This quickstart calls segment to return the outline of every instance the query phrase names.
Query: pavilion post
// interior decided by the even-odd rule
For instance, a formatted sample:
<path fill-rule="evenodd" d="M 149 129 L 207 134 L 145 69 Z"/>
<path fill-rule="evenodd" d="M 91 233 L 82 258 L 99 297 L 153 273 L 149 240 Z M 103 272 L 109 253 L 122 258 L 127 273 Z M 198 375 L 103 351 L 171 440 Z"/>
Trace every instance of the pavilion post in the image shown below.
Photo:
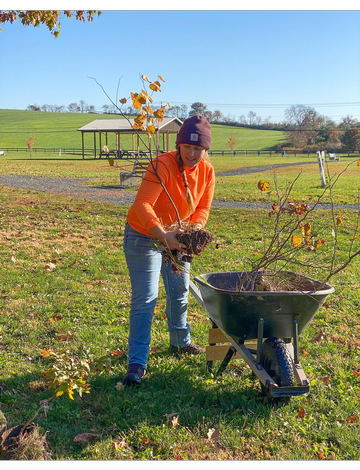
<path fill-rule="evenodd" d="M 81 132 L 82 138 L 82 157 L 84 160 L 84 134 L 85 133 Z"/>
<path fill-rule="evenodd" d="M 99 147 L 100 151 L 99 153 L 99 157 L 101 157 L 102 146 L 101 143 L 101 131 L 99 131 Z"/>
<path fill-rule="evenodd" d="M 94 130 L 94 158 L 96 158 L 96 133 Z"/>

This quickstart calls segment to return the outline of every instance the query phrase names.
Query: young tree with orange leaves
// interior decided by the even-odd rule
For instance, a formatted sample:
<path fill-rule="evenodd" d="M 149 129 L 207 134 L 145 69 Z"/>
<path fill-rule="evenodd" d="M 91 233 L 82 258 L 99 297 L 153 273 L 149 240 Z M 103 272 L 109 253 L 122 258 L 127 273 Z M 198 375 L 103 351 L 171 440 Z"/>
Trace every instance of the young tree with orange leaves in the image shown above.
<path fill-rule="evenodd" d="M 78 10 L 70 11 L 72 10 L 67 10 L 62 13 L 60 11 L 52 10 L 15 10 L 1 11 L 0 9 L 0 24 L 11 23 L 11 24 L 19 19 L 24 26 L 33 25 L 34 27 L 38 27 L 42 24 L 47 25 L 46 26 L 54 37 L 56 38 L 60 35 L 61 27 L 60 18 L 62 14 L 69 19 L 74 16 L 77 20 L 85 22 L 86 21 L 92 22 L 95 15 L 99 16 L 103 13 L 101 11 L 91 10 L 86 11 Z"/>

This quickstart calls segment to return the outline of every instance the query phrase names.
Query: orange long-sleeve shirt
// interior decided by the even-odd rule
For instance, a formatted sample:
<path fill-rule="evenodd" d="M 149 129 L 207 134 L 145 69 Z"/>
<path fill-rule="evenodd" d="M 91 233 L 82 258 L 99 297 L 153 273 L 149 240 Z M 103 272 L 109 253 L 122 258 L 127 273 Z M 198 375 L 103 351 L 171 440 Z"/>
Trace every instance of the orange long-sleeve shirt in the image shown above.
<path fill-rule="evenodd" d="M 195 223 L 200 223 L 203 227 L 207 221 L 214 193 L 215 179 L 215 173 L 212 165 L 208 160 L 202 159 L 194 169 L 185 169 L 189 188 L 194 200 L 195 211 L 192 215 L 186 199 L 185 189 L 181 174 L 176 161 L 176 150 L 161 155 L 154 159 L 153 163 L 165 187 L 176 205 L 181 221 L 188 220 Z M 152 236 L 149 230 L 156 226 L 169 226 L 177 221 L 176 213 L 167 195 L 163 189 L 150 163 L 136 196 L 135 201 L 128 211 L 127 220 L 130 226 L 135 230 L 145 235 Z"/>

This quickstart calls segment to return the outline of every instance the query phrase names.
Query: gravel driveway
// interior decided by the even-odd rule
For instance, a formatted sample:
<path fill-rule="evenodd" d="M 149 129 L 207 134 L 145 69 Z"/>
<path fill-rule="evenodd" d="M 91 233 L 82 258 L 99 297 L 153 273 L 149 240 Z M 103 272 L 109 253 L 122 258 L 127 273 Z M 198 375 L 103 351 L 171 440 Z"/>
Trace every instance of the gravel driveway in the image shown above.
<path fill-rule="evenodd" d="M 48 177 L 41 177 L 10 175 L 0 175 L 0 185 L 13 188 L 31 190 L 48 193 L 110 203 L 117 205 L 131 205 L 135 197 L 135 193 L 120 186 L 104 186 L 100 187 L 92 186 L 86 186 L 86 182 L 91 178 L 70 178 Z M 317 163 L 311 162 L 294 163 L 260 166 L 262 167 L 247 167 L 220 173 L 215 176 L 229 176 L 270 171 L 280 167 L 300 166 Z M 255 203 L 240 201 L 223 201 L 214 199 L 211 207 L 222 208 L 244 208 L 251 209 L 264 208 L 269 209 L 271 204 L 263 203 Z M 334 209 L 340 208 L 355 209 L 359 210 L 359 206 L 355 204 L 335 204 Z M 316 208 L 323 209 L 330 209 L 329 204 L 319 204 Z"/>

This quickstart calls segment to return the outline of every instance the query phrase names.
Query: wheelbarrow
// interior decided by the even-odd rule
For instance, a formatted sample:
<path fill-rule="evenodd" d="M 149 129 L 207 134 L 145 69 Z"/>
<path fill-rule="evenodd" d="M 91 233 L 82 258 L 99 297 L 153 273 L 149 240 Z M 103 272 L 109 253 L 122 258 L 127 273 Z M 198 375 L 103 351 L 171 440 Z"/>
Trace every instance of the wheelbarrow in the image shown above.
<path fill-rule="evenodd" d="M 310 390 L 310 384 L 299 361 L 299 337 L 321 307 L 326 297 L 335 291 L 332 286 L 297 274 L 298 279 L 302 279 L 307 290 L 289 291 L 249 291 L 239 290 L 248 272 L 231 272 L 229 273 L 210 273 L 202 274 L 194 278 L 199 288 L 190 280 L 190 291 L 207 313 L 213 325 L 212 332 L 221 332 L 220 336 L 229 346 L 217 373 L 221 374 L 233 357 L 241 357 L 250 367 L 253 373 L 260 381 L 262 393 L 270 400 L 285 397 L 307 395 Z M 211 352 L 215 343 L 207 348 L 208 369 L 212 369 Z M 244 344 L 252 340 L 253 344 Z"/>

